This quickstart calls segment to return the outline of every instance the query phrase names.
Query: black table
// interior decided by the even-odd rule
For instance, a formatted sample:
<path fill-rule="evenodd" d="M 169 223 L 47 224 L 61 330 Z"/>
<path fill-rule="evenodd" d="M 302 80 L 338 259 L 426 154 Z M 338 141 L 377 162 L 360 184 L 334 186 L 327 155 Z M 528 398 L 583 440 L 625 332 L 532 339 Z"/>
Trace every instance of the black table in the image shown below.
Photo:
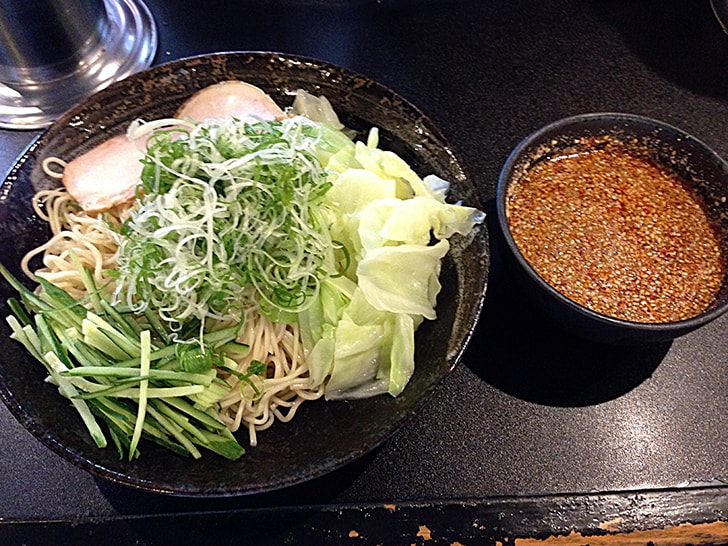
<path fill-rule="evenodd" d="M 189 543 L 214 537 L 248 543 L 494 544 L 507 538 L 637 531 L 690 524 L 714 531 L 712 542 L 728 542 L 723 522 L 728 516 L 728 316 L 671 343 L 635 348 L 597 346 L 565 335 L 539 319 L 532 307 L 515 292 L 499 263 L 496 241 L 485 309 L 477 333 L 460 366 L 440 384 L 426 408 L 379 450 L 327 477 L 282 491 L 252 497 L 198 500 L 157 496 L 98 481 L 46 449 L 18 424 L 5 407 L 0 408 L 0 543 L 63 541 L 79 543 Z M 728 41 L 706 0 L 553 0 L 545 3 L 522 0 L 343 0 L 235 1 L 147 0 L 161 34 L 155 64 L 191 55 L 232 50 L 280 51 L 315 57 L 367 75 L 398 92 L 425 111 L 455 146 L 472 174 L 485 207 L 490 212 L 499 170 L 511 149 L 531 131 L 562 116 L 595 111 L 622 111 L 651 116 L 683 128 L 728 157 Z M 6 170 L 37 133 L 30 131 L 0 131 L 0 169 Z"/>

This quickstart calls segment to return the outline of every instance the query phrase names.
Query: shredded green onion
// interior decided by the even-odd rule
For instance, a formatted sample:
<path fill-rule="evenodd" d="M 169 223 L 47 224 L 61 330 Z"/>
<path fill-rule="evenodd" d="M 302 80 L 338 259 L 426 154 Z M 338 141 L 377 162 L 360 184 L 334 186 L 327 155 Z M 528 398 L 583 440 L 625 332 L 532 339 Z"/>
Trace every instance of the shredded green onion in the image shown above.
<path fill-rule="evenodd" d="M 313 151 L 322 131 L 319 126 L 301 116 L 278 121 L 249 124 L 234 120 L 203 123 L 181 132 L 157 131 L 150 136 L 142 175 L 144 198 L 122 231 L 119 259 L 120 284 L 116 295 L 125 293 L 128 306 L 139 312 L 152 307 L 168 323 L 182 325 L 188 319 L 238 320 L 247 303 L 259 302 L 263 312 L 272 318 L 286 317 L 305 309 L 318 293 L 321 279 L 336 273 L 334 250 L 321 200 L 331 185 L 328 174 Z"/>

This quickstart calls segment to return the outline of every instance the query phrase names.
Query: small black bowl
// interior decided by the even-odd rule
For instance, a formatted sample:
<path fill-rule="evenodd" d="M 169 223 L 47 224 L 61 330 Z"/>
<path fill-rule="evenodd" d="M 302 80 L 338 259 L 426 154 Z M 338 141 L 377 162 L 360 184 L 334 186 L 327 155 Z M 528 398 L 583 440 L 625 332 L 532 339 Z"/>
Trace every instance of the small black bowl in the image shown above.
<path fill-rule="evenodd" d="M 687 333 L 717 318 L 728 310 L 728 272 L 724 276 L 721 287 L 712 304 L 704 312 L 685 320 L 661 323 L 632 322 L 597 313 L 573 301 L 560 293 L 537 274 L 521 253 L 512 235 L 506 213 L 508 186 L 536 163 L 574 144 L 579 138 L 608 136 L 626 143 L 636 145 L 658 163 L 665 165 L 695 187 L 704 200 L 709 215 L 723 234 L 724 256 L 728 255 L 728 164 L 705 144 L 683 131 L 667 124 L 641 116 L 619 113 L 593 113 L 566 118 L 547 125 L 528 136 L 512 151 L 501 171 L 498 184 L 496 202 L 498 223 L 505 243 L 507 264 L 518 278 L 519 286 L 547 317 L 571 333 L 595 341 L 617 344 L 633 344 L 668 341 Z"/>

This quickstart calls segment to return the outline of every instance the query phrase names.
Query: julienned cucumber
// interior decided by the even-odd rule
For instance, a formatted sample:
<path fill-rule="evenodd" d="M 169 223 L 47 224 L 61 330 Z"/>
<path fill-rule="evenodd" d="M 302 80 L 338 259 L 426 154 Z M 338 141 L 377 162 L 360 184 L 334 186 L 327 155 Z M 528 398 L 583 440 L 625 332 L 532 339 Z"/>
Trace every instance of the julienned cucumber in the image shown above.
<path fill-rule="evenodd" d="M 215 406 L 231 387 L 217 375 L 217 369 L 225 367 L 224 351 L 229 348 L 239 354 L 247 348 L 236 341 L 240 326 L 234 326 L 207 333 L 200 339 L 171 342 L 172 333 L 160 331 L 158 322 L 113 308 L 93 286 L 89 286 L 91 311 L 63 290 L 43 280 L 37 293 L 31 292 L 0 263 L 0 273 L 17 292 L 20 299 L 10 298 L 8 302 L 11 313 L 6 319 L 12 331 L 11 338 L 23 344 L 30 354 L 45 366 L 49 382 L 57 386 L 60 393 L 71 401 L 97 446 L 106 448 L 108 434 L 122 458 L 134 459 L 140 456 L 139 439 L 147 439 L 181 455 L 201 458 L 200 447 L 232 460 L 239 458 L 246 451 L 217 416 Z M 87 282 L 92 282 L 87 272 L 83 271 Z"/>

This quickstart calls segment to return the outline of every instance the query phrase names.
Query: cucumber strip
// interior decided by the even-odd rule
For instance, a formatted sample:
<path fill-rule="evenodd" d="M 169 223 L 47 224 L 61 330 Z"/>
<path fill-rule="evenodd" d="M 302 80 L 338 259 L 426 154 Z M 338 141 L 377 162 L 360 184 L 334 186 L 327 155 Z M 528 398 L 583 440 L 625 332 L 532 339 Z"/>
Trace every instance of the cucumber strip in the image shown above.
<path fill-rule="evenodd" d="M 121 433 L 113 423 L 107 421 L 107 424 L 112 441 L 115 446 L 120 459 L 124 459 L 124 454 L 126 450 L 125 436 Z"/>
<path fill-rule="evenodd" d="M 1 262 L 0 264 L 0 273 L 12 287 L 16 290 L 27 310 L 33 312 L 48 310 L 52 310 L 52 306 L 42 300 L 24 285 L 16 278 L 10 272 Z"/>
<path fill-rule="evenodd" d="M 207 444 L 204 444 L 207 449 L 230 460 L 235 460 L 242 456 L 245 452 L 245 449 L 232 437 L 216 435 L 216 434 L 203 430 L 201 432 L 206 439 Z"/>
<path fill-rule="evenodd" d="M 130 461 L 137 448 L 141 435 L 147 407 L 147 394 L 149 382 L 147 379 L 143 379 L 140 384 L 139 389 L 138 411 L 133 434 L 129 449 Z M 146 330 L 140 334 L 141 352 L 141 360 L 140 373 L 142 377 L 148 374 L 150 367 L 151 340 L 150 331 Z"/>
<path fill-rule="evenodd" d="M 207 440 L 200 429 L 191 424 L 189 420 L 185 415 L 178 412 L 160 400 L 150 400 L 150 405 L 166 417 L 172 421 L 183 430 L 187 432 L 193 439 L 193 441 L 196 440 L 203 445 L 207 445 Z"/>
<path fill-rule="evenodd" d="M 96 367 L 106 367 L 113 366 L 113 362 L 105 355 L 99 351 L 87 345 L 80 340 L 74 340 L 71 336 L 65 335 L 61 335 L 61 342 L 68 351 L 78 362 L 81 366 Z"/>
<path fill-rule="evenodd" d="M 133 368 L 110 366 L 111 367 L 87 366 L 83 366 L 67 370 L 62 374 L 65 376 L 110 377 L 143 378 L 153 380 L 170 380 L 185 383 L 197 384 L 207 386 L 211 384 L 215 376 L 215 372 L 202 374 L 195 374 L 181 371 L 161 370 L 150 368 L 143 377 L 140 373 L 140 368 Z"/>
<path fill-rule="evenodd" d="M 43 314 L 35 315 L 36 330 L 41 341 L 41 346 L 45 352 L 51 351 L 59 358 L 66 368 L 74 367 L 74 365 L 69 358 L 66 351 L 57 337 L 48 324 Z"/>
<path fill-rule="evenodd" d="M 159 339 L 166 345 L 170 344 L 170 339 L 166 330 L 159 319 L 149 308 L 145 308 L 144 311 L 145 318 L 146 318 L 150 328 L 151 328 Z"/>
<path fill-rule="evenodd" d="M 71 401 L 71 403 L 79 414 L 92 438 L 98 447 L 103 448 L 107 446 L 107 441 L 99 425 L 89 407 L 84 401 L 77 398 L 78 392 L 68 379 L 61 376 L 61 372 L 66 368 L 54 352 L 49 352 L 44 355 L 46 360 L 55 373 L 52 376 L 57 385 L 60 392 Z"/>
<path fill-rule="evenodd" d="M 41 346 L 41 342 L 38 336 L 36 331 L 29 325 L 22 327 L 23 333 L 26 337 L 28 341 L 35 350 L 37 354 L 41 355 L 42 360 L 45 361 L 42 351 Z"/>
<path fill-rule="evenodd" d="M 133 431 L 133 425 L 136 415 L 130 410 L 119 399 L 105 398 L 100 398 L 90 399 L 88 402 L 90 406 L 98 411 L 103 412 L 105 420 L 112 420 L 118 428 L 125 434 L 127 446 Z M 145 437 L 155 437 L 161 439 L 167 438 L 167 433 L 153 420 L 147 419 L 144 424 L 143 431 Z"/>
<path fill-rule="evenodd" d="M 189 457 L 190 455 L 189 451 L 185 447 L 178 443 L 171 441 L 169 436 L 148 436 L 146 433 L 146 427 L 143 434 L 143 438 L 149 441 L 153 442 L 178 455 L 185 457 Z"/>
<path fill-rule="evenodd" d="M 211 407 L 216 404 L 225 396 L 230 392 L 230 385 L 223 381 L 216 378 L 209 387 L 199 394 L 191 396 L 190 397 L 194 402 L 196 408 L 204 410 Z"/>
<path fill-rule="evenodd" d="M 138 336 L 128 337 L 121 332 L 116 328 L 101 317 L 92 312 L 88 312 L 84 321 L 84 328 L 90 322 L 106 335 L 126 356 L 121 356 L 119 360 L 126 358 L 138 358 L 141 353 L 141 345 Z"/>
<path fill-rule="evenodd" d="M 219 347 L 225 353 L 230 355 L 245 356 L 248 354 L 250 348 L 249 345 L 235 341 L 230 341 Z"/>
<path fill-rule="evenodd" d="M 89 405 L 96 408 L 98 411 L 102 411 L 105 415 L 114 420 L 124 433 L 129 436 L 133 430 L 133 423 L 136 415 L 121 401 L 109 398 L 97 398 L 89 400 Z"/>
<path fill-rule="evenodd" d="M 38 309 L 37 312 L 42 312 L 53 313 L 54 318 L 62 322 L 67 327 L 74 326 L 78 327 L 87 311 L 83 306 L 66 292 L 60 288 L 41 277 L 38 281 L 42 289 L 38 297 L 47 305 L 51 307 L 47 309 Z"/>
<path fill-rule="evenodd" d="M 11 311 L 17 318 L 19 322 L 23 325 L 31 324 L 32 322 L 21 303 L 15 298 L 10 297 L 7 301 L 9 307 Z"/>
<path fill-rule="evenodd" d="M 126 317 L 104 299 L 100 299 L 100 305 L 104 314 L 108 315 L 123 334 L 130 338 L 138 338 L 142 331 L 142 327 L 133 319 Z"/>
<path fill-rule="evenodd" d="M 15 316 L 10 315 L 6 317 L 6 321 L 9 325 L 12 331 L 10 338 L 20 342 L 32 356 L 41 362 L 47 368 L 49 368 L 39 349 L 40 344 L 39 339 L 36 344 L 29 337 L 31 333 L 37 339 L 35 332 L 30 325 L 22 326 Z"/>
<path fill-rule="evenodd" d="M 175 423 L 156 410 L 153 406 L 148 406 L 148 413 L 186 449 L 193 458 L 198 459 L 202 456 L 198 449 L 194 445 L 184 434 L 181 428 Z"/>
<path fill-rule="evenodd" d="M 101 396 L 120 398 L 140 399 L 144 396 L 140 388 L 133 388 L 123 384 L 108 387 L 91 383 L 91 385 L 97 385 L 100 389 L 92 387 L 84 393 L 79 394 L 79 398 L 84 399 L 89 399 Z M 188 386 L 166 387 L 147 387 L 146 398 L 167 398 L 196 395 L 204 391 L 205 387 L 201 385 L 186 385 Z M 142 377 L 139 380 L 140 385 L 149 380 Z M 83 379 L 81 378 L 72 378 L 75 379 Z"/>
<path fill-rule="evenodd" d="M 129 355 L 124 351 L 102 330 L 95 324 L 89 320 L 85 319 L 82 324 L 83 341 L 87 344 L 102 352 L 116 361 L 126 359 Z"/>
<path fill-rule="evenodd" d="M 68 381 L 81 391 L 76 397 L 85 400 L 95 397 L 102 396 L 109 387 L 106 385 L 92 382 L 82 377 L 65 377 Z"/>
<path fill-rule="evenodd" d="M 176 397 L 166 399 L 165 402 L 179 411 L 185 413 L 203 425 L 214 431 L 219 431 L 228 430 L 225 424 L 221 422 L 215 417 L 203 411 L 196 408 L 191 404 L 182 398 Z"/>
<path fill-rule="evenodd" d="M 240 327 L 236 325 L 224 328 L 207 333 L 202 338 L 202 343 L 206 345 L 211 345 L 214 347 L 227 343 L 235 339 L 239 333 Z M 178 345 L 172 343 L 152 352 L 149 360 L 154 361 L 167 358 L 175 358 Z M 125 367 L 139 366 L 139 358 L 132 358 L 118 362 L 118 366 Z"/>

